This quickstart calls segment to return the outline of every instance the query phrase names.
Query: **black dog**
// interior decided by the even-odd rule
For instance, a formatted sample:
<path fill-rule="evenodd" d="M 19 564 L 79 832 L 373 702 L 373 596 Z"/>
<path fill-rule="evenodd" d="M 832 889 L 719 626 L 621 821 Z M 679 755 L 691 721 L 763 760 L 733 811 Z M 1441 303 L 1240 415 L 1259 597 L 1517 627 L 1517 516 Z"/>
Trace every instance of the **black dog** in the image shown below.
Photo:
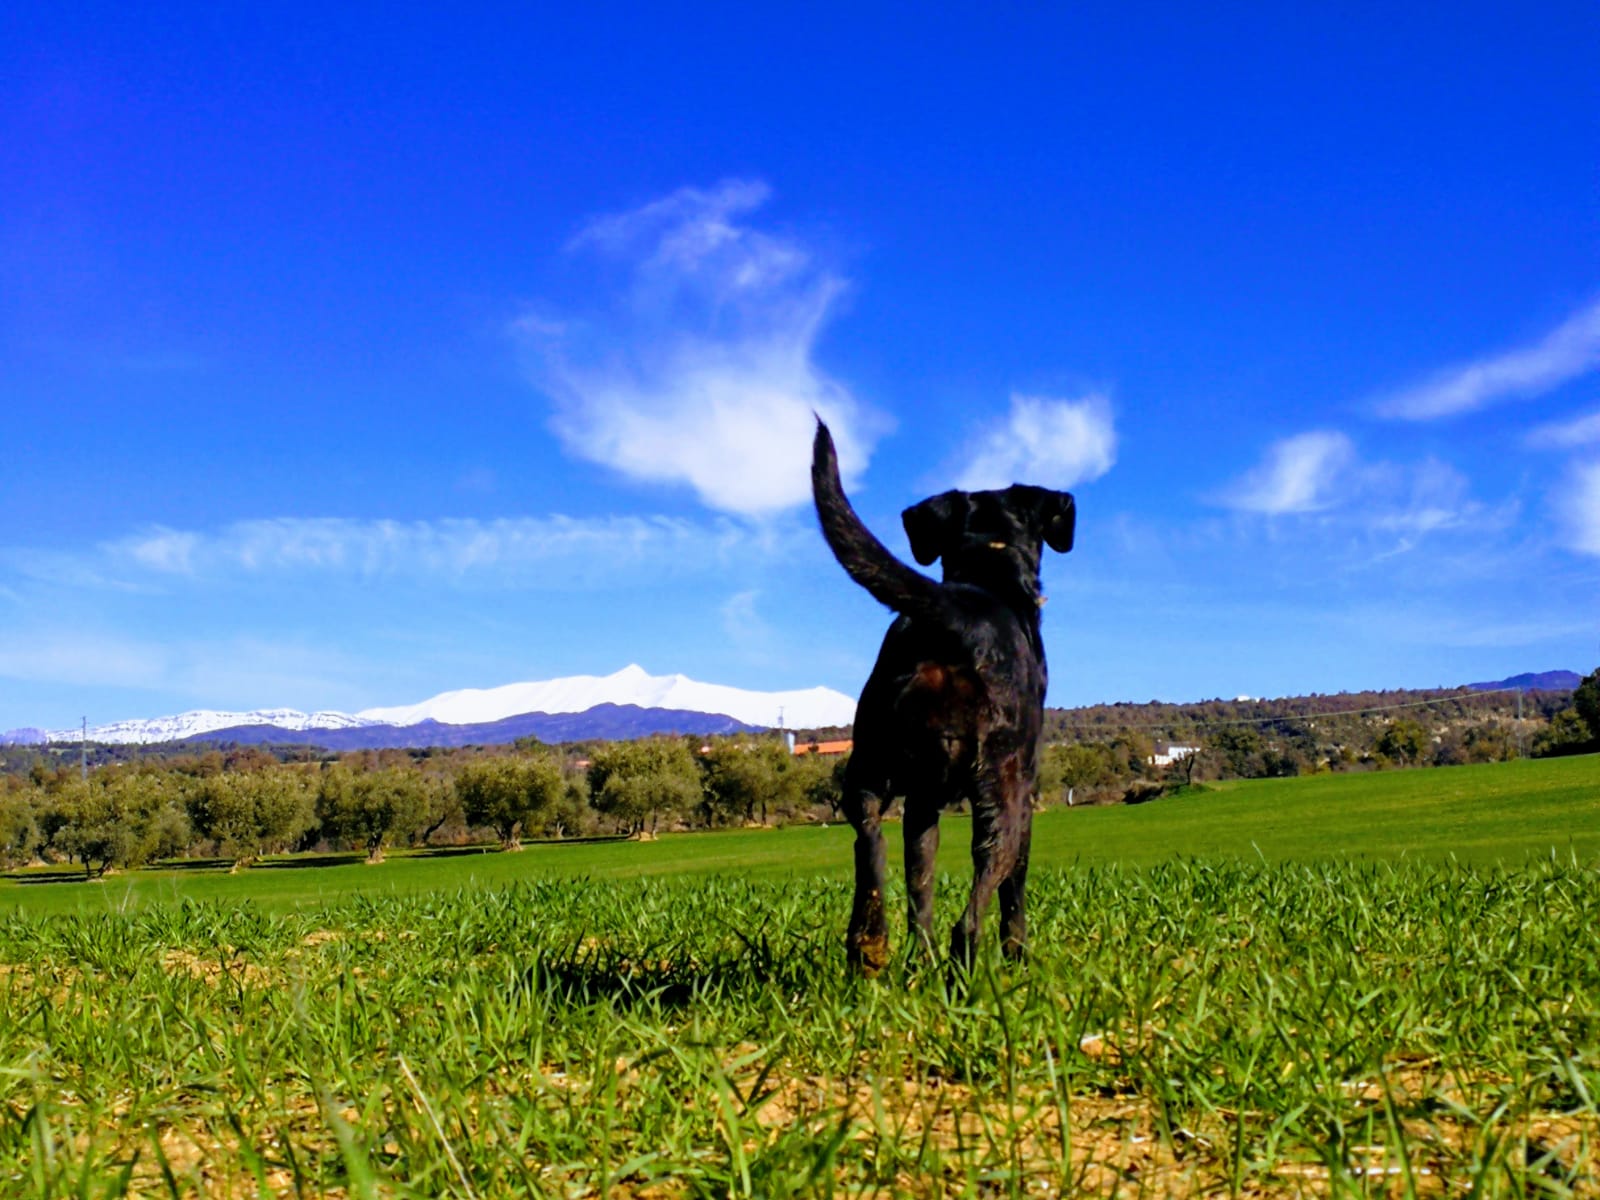
<path fill-rule="evenodd" d="M 1005 954 L 1019 956 L 1025 941 L 1025 886 L 1047 669 L 1040 633 L 1039 567 L 1042 543 L 1061 553 L 1072 549 L 1076 508 L 1071 494 L 1017 485 L 1001 491 L 945 492 L 904 511 L 903 520 L 914 556 L 924 566 L 943 559 L 944 582 L 935 582 L 895 558 L 860 521 L 843 492 L 831 434 L 819 420 L 813 451 L 813 494 L 824 537 L 848 575 L 899 616 L 891 626 L 857 705 L 852 753 L 843 782 L 845 811 L 856 831 L 854 904 L 846 943 L 850 962 L 869 975 L 887 964 L 889 948 L 884 908 L 885 849 L 880 820 L 894 796 L 905 796 L 904 831 L 909 924 L 912 941 L 931 947 L 934 868 L 940 810 L 966 798 L 972 805 L 974 879 L 967 907 L 951 933 L 951 958 L 970 967 L 983 911 L 999 890 Z"/>

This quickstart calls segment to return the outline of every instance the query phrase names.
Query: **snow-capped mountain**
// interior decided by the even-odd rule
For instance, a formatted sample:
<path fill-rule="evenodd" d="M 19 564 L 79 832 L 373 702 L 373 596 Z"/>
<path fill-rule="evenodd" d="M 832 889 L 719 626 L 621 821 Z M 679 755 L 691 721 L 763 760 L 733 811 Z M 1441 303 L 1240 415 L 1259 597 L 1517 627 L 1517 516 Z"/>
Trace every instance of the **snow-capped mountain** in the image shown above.
<path fill-rule="evenodd" d="M 655 678 L 634 664 L 608 676 L 579 676 L 540 682 L 516 683 L 490 689 L 469 689 L 447 692 L 415 705 L 365 709 L 356 715 L 363 720 L 404 726 L 431 719 L 446 724 L 479 724 L 529 712 L 580 713 L 601 704 L 629 705 L 727 715 L 754 726 L 801 728 L 845 724 L 853 720 L 854 700 L 824 687 L 785 692 L 756 692 L 696 681 L 679 674 Z"/>
<path fill-rule="evenodd" d="M 272 727 L 292 732 L 420 725 L 426 722 L 455 726 L 484 725 L 531 713 L 560 714 L 582 713 L 603 705 L 723 715 L 749 726 L 803 728 L 850 724 L 854 716 L 854 699 L 823 687 L 783 692 L 760 692 L 698 682 L 681 675 L 654 677 L 635 664 L 607 676 L 584 676 L 447 692 L 416 704 L 366 709 L 354 715 L 337 712 L 306 713 L 284 708 L 238 712 L 200 710 L 146 720 L 127 720 L 88 728 L 89 740 L 112 743 L 162 743 L 247 727 Z M 44 736 L 52 741 L 77 741 L 80 729 L 48 731 Z"/>
<path fill-rule="evenodd" d="M 337 712 L 320 712 L 309 714 L 294 709 L 279 708 L 244 712 L 224 712 L 208 710 L 195 710 L 172 716 L 120 721 L 88 728 L 89 740 L 110 743 L 157 743 L 180 740 L 238 726 L 253 725 L 269 725 L 289 731 L 350 728 L 370 724 L 359 717 Z M 45 738 L 50 741 L 75 741 L 82 735 L 81 729 L 48 731 Z"/>

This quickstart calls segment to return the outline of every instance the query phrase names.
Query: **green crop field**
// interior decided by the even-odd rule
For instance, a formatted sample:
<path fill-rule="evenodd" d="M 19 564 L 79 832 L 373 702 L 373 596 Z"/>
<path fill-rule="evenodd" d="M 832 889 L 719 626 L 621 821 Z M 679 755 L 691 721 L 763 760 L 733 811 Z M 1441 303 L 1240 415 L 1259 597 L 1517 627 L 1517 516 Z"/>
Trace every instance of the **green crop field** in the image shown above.
<path fill-rule="evenodd" d="M 842 969 L 849 832 L 838 827 L 682 835 L 651 842 L 532 847 L 522 853 L 395 858 L 386 864 L 276 865 L 233 875 L 198 868 L 132 872 L 99 882 L 6 882 L 0 889 L 0 1196 L 171 1196 L 1404 1195 L 1600 1195 L 1600 757 L 1491 766 L 1248 783 L 1128 808 L 1042 813 L 1031 889 L 1032 959 L 1020 968 L 985 960 L 971 981 L 901 956 L 883 978 L 860 982 Z M 940 921 L 948 925 L 962 900 L 965 822 L 948 820 Z"/>
<path fill-rule="evenodd" d="M 1206 791 L 1164 798 L 1144 805 L 1050 810 L 1035 818 L 1034 863 L 1040 868 L 1100 864 L 1152 864 L 1179 856 L 1248 858 L 1273 862 L 1338 858 L 1517 864 L 1553 855 L 1593 864 L 1600 862 L 1600 755 L 1447 768 L 1214 784 Z M 606 879 L 731 873 L 750 880 L 849 873 L 851 833 L 847 827 L 835 825 L 668 835 L 657 841 L 533 845 L 516 855 L 485 851 L 393 855 L 380 866 L 366 866 L 359 855 L 279 858 L 234 876 L 203 863 L 171 864 L 81 884 L 70 870 L 19 872 L 0 879 L 0 912 L 12 905 L 32 912 L 127 910 L 150 902 L 247 900 L 274 908 L 325 904 L 352 893 L 408 894 L 556 877 Z M 955 876 L 967 870 L 964 821 L 954 814 L 946 818 L 943 867 Z"/>

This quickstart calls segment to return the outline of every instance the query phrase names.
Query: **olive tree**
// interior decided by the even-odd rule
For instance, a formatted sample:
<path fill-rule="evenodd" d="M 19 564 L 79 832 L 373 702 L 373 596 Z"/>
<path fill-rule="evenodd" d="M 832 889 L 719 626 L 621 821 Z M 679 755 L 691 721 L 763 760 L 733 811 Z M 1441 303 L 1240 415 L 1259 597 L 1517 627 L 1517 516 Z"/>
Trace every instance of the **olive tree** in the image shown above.
<path fill-rule="evenodd" d="M 759 812 L 759 822 L 766 825 L 770 813 L 791 814 L 805 796 L 810 774 L 799 765 L 807 760 L 795 760 L 782 744 L 771 739 L 726 738 L 713 741 L 708 752 L 701 756 L 706 809 L 713 818 L 726 822 L 755 823 Z"/>
<path fill-rule="evenodd" d="M 167 774 L 141 770 L 99 772 L 86 781 L 72 781 L 47 800 L 50 810 L 47 821 L 52 848 L 84 867 L 86 877 L 96 877 L 109 869 L 139 866 L 154 859 L 179 853 L 186 847 L 189 836 L 188 822 Z"/>
<path fill-rule="evenodd" d="M 318 781 L 316 812 L 324 835 L 344 839 L 366 850 L 368 863 L 382 863 L 385 845 L 419 827 L 429 814 L 430 795 L 426 782 L 414 767 L 395 765 L 359 772 L 341 763 L 325 767 Z"/>
<path fill-rule="evenodd" d="M 51 847 L 70 861 L 79 863 L 84 869 L 85 879 L 97 877 L 112 867 L 126 865 L 134 840 L 129 825 L 116 810 L 107 789 L 98 782 L 75 782 L 57 791 L 51 798 Z"/>
<path fill-rule="evenodd" d="M 1536 756 L 1545 756 L 1583 753 L 1590 749 L 1594 740 L 1586 723 L 1573 707 L 1556 712 L 1551 718 L 1549 724 L 1536 735 L 1533 745 L 1533 751 Z"/>
<path fill-rule="evenodd" d="M 1110 787 L 1120 781 L 1123 758 L 1108 744 L 1100 741 L 1067 745 L 1050 745 L 1041 750 L 1038 789 L 1043 802 L 1063 797 L 1072 803 L 1078 792 Z"/>
<path fill-rule="evenodd" d="M 1376 743 L 1377 752 L 1387 758 L 1403 765 L 1413 765 L 1419 762 L 1429 746 L 1431 739 L 1427 729 L 1417 722 L 1408 718 L 1396 718 L 1387 725 Z"/>
<path fill-rule="evenodd" d="M 661 817 L 686 812 L 702 801 L 703 794 L 699 769 L 687 745 L 678 739 L 653 738 L 611 744 L 595 752 L 589 770 L 590 791 L 596 808 L 612 818 L 630 835 L 643 833 L 647 822 L 653 830 Z"/>
<path fill-rule="evenodd" d="M 1574 691 L 1572 698 L 1572 707 L 1587 729 L 1591 742 L 1600 742 L 1600 667 L 1585 677 Z"/>
<path fill-rule="evenodd" d="M 496 832 L 504 849 L 510 851 L 521 850 L 521 838 L 532 831 L 541 817 L 557 807 L 566 789 L 560 764 L 551 752 L 533 751 L 511 756 L 484 758 L 466 764 L 457 775 L 455 785 L 468 824 L 489 826 Z"/>
<path fill-rule="evenodd" d="M 218 773 L 196 780 L 188 797 L 188 812 L 198 834 L 215 842 L 220 855 L 231 860 L 231 869 L 236 871 L 252 864 L 263 854 L 291 848 L 315 823 L 313 777 L 291 766 L 251 771 Z"/>
<path fill-rule="evenodd" d="M 423 795 L 425 812 L 419 824 L 413 832 L 414 844 L 426 845 L 439 830 L 452 823 L 465 824 L 465 817 L 453 773 L 447 769 L 430 764 L 419 771 Z"/>
<path fill-rule="evenodd" d="M 35 787 L 0 790 L 0 867 L 10 868 L 28 863 L 41 844 L 41 836 L 36 811 L 43 803 L 43 793 Z"/>
<path fill-rule="evenodd" d="M 595 812 L 591 806 L 586 772 L 569 772 L 564 774 L 562 794 L 552 810 L 545 815 L 545 829 L 558 838 L 580 836 L 592 830 Z"/>
<path fill-rule="evenodd" d="M 843 782 L 848 764 L 848 754 L 830 759 L 814 754 L 791 759 L 790 769 L 796 774 L 800 793 L 809 806 L 826 808 L 835 818 L 841 814 L 843 794 Z"/>

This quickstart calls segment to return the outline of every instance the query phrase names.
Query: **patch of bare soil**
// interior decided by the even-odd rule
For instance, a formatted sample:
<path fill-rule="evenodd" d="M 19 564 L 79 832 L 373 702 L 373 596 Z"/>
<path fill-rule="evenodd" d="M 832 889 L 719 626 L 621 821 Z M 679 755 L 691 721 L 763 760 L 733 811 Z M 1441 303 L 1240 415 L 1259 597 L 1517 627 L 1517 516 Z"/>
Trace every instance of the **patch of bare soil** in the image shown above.
<path fill-rule="evenodd" d="M 844 1133 L 834 1190 L 841 1194 L 932 1198 L 1008 1194 L 1015 1180 L 1029 1196 L 1292 1197 L 1331 1195 L 1451 1197 L 1464 1195 L 1472 1163 L 1496 1157 L 1549 1183 L 1548 1194 L 1600 1198 L 1600 1119 L 1591 1113 L 1506 1116 L 1495 1109 L 1504 1081 L 1449 1081 L 1433 1063 L 1396 1062 L 1378 1078 L 1350 1080 L 1342 1087 L 1356 1128 L 1362 1113 L 1392 1114 L 1388 1144 L 1347 1144 L 1331 1162 L 1317 1158 L 1317 1148 L 1291 1144 L 1276 1161 L 1259 1161 L 1255 1147 L 1274 1114 L 1214 1112 L 1188 1126 L 1174 1127 L 1156 1100 L 1129 1087 L 1071 1092 L 1043 1087 L 983 1088 L 930 1073 L 873 1071 L 866 1060 L 848 1077 L 785 1070 L 782 1059 L 767 1066 L 759 1047 L 738 1045 L 682 1103 L 716 1109 L 715 1090 L 731 1089 L 738 1103 L 737 1137 L 752 1156 L 797 1133 L 822 1143 Z M 362 1125 L 362 1114 L 349 1104 L 330 1112 L 305 1092 L 291 1089 L 227 1118 L 208 1106 L 136 1124 L 123 1107 L 112 1141 L 65 1138 L 82 1155 L 133 1163 L 130 1195 L 221 1197 L 316 1195 L 342 1198 L 345 1191 L 321 1184 L 327 1165 L 340 1157 L 336 1124 Z M 586 1104 L 590 1080 L 553 1065 L 545 1071 L 509 1070 L 490 1075 L 470 1110 L 475 1131 L 452 1130 L 482 1144 L 496 1143 L 488 1109 L 511 1095 L 545 1094 L 562 1105 Z M 692 1189 L 673 1180 L 634 1180 L 613 1184 L 607 1199 L 680 1200 Z M 649 1062 L 617 1059 L 614 1104 L 625 1113 L 634 1091 L 657 1087 Z M 597 1197 L 586 1168 L 544 1165 L 554 1195 Z M 437 1120 L 421 1086 L 404 1063 L 390 1100 Z M 1236 1160 L 1233 1150 L 1243 1128 L 1246 1149 Z M 377 1151 L 398 1157 L 399 1147 L 387 1142 Z M 380 1172 L 377 1195 L 387 1194 Z"/>
<path fill-rule="evenodd" d="M 84 1132 L 57 1144 L 72 1146 L 74 1162 L 93 1157 L 103 1168 L 127 1164 L 126 1189 L 117 1194 L 135 1197 L 192 1197 L 196 1200 L 242 1200 L 246 1198 L 314 1196 L 345 1200 L 347 1188 L 321 1183 L 319 1162 L 339 1156 L 337 1140 L 320 1106 L 308 1096 L 281 1105 L 271 1116 L 271 1126 L 259 1137 L 246 1138 L 237 1117 L 196 1112 L 183 1119 L 130 1120 L 125 1105 L 118 1104 L 114 1131 L 103 1128 L 94 1136 Z M 340 1117 L 353 1125 L 360 1115 L 347 1106 Z"/>
<path fill-rule="evenodd" d="M 1253 1161 L 1249 1149 L 1236 1163 L 1232 1150 L 1240 1136 L 1241 1114 L 1217 1113 L 1189 1128 L 1165 1123 L 1156 1099 L 1135 1093 L 1062 1095 L 1042 1088 L 1022 1089 L 1010 1097 L 937 1077 L 833 1079 L 812 1075 L 769 1081 L 759 1093 L 753 1067 L 741 1074 L 757 1123 L 771 1135 L 802 1125 L 824 1138 L 849 1121 L 851 1139 L 891 1144 L 902 1155 L 931 1147 L 947 1165 L 942 1179 L 896 1172 L 893 1194 L 920 1197 L 970 1194 L 972 1167 L 1028 1181 L 1027 1192 L 1043 1196 L 1149 1195 L 1171 1197 L 1226 1195 L 1257 1197 L 1327 1195 L 1335 1189 L 1378 1197 L 1461 1195 L 1465 1173 L 1484 1155 L 1486 1137 L 1510 1145 L 1510 1164 L 1550 1180 L 1555 1195 L 1600 1196 L 1600 1119 L 1593 1115 L 1538 1114 L 1504 1121 L 1490 1135 L 1473 1113 L 1494 1106 L 1473 1103 L 1460 1088 L 1442 1085 L 1428 1065 L 1398 1064 L 1380 1080 L 1354 1081 L 1348 1088 L 1357 1107 L 1387 1105 L 1394 1113 L 1426 1112 L 1427 1116 L 1397 1116 L 1398 1145 L 1349 1145 L 1334 1164 L 1290 1157 L 1274 1162 Z M 1088 1056 L 1115 1059 L 1114 1049 L 1093 1035 L 1082 1046 Z M 1266 1114 L 1249 1114 L 1256 1126 L 1265 1123 Z"/>
<path fill-rule="evenodd" d="M 169 975 L 184 974 L 215 986 L 225 979 L 241 981 L 253 987 L 266 987 L 272 984 L 272 974 L 259 965 L 235 957 L 230 959 L 220 953 L 216 956 L 201 956 L 183 948 L 171 948 L 164 953 L 162 960 L 164 968 Z"/>

